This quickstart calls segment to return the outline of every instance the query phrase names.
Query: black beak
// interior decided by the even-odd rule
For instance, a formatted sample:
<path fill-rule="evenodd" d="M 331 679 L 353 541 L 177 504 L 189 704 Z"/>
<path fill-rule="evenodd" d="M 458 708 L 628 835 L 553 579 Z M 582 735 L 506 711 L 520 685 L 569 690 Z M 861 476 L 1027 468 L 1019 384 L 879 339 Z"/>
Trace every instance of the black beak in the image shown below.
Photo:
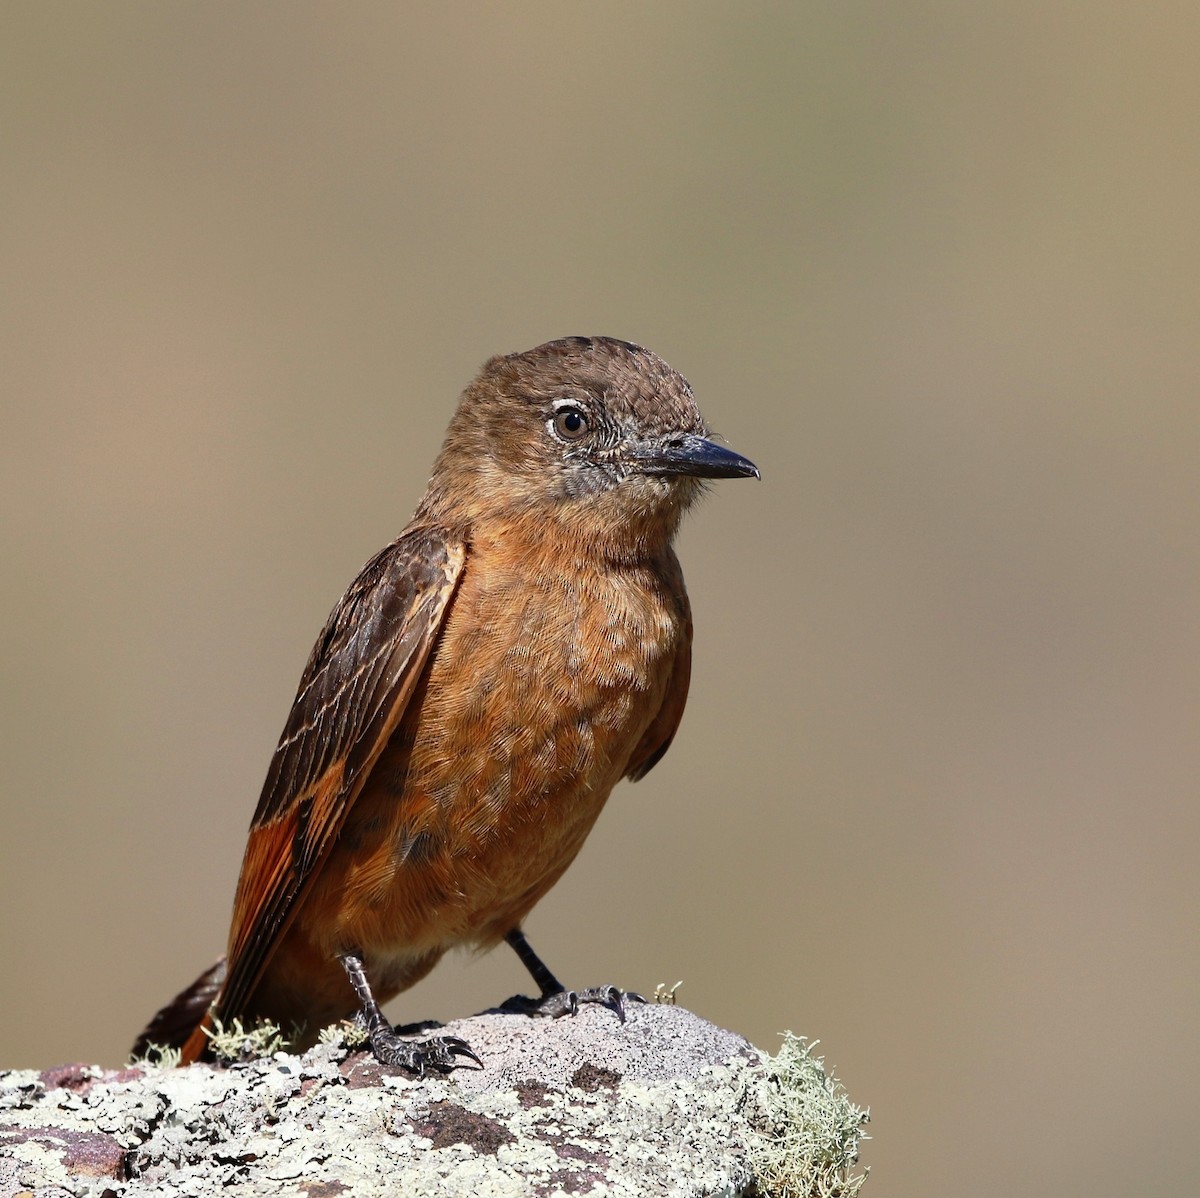
<path fill-rule="evenodd" d="M 695 434 L 686 434 L 661 442 L 642 443 L 629 455 L 639 472 L 651 475 L 686 475 L 705 478 L 760 477 L 758 469 L 752 462 L 733 451 Z"/>

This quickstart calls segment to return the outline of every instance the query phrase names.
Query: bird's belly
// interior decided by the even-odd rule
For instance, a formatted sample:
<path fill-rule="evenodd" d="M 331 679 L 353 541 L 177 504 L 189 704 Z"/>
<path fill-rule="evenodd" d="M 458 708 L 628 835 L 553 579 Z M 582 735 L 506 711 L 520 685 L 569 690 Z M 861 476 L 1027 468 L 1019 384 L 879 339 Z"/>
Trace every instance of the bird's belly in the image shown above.
<path fill-rule="evenodd" d="M 542 736 L 529 737 L 529 728 L 511 728 L 507 742 L 500 745 L 464 728 L 455 753 L 446 755 L 444 740 L 388 750 L 356 805 L 321 881 L 342 876 L 338 939 L 367 951 L 411 953 L 456 943 L 492 943 L 517 924 L 575 858 L 619 775 L 629 751 L 624 737 L 590 728 L 580 733 L 572 720 Z"/>
<path fill-rule="evenodd" d="M 518 923 L 570 865 L 663 699 L 674 636 L 622 637 L 626 653 L 588 651 L 577 626 L 554 637 L 518 638 L 494 645 L 476 635 L 456 637 L 452 626 L 414 704 L 415 718 L 403 722 L 372 771 L 317 881 L 305 912 L 338 912 L 337 919 L 311 928 L 310 937 L 328 951 L 362 950 L 378 974 L 402 973 L 410 961 L 461 942 L 489 946 Z M 494 626 L 478 618 L 467 625 L 474 630 Z"/>

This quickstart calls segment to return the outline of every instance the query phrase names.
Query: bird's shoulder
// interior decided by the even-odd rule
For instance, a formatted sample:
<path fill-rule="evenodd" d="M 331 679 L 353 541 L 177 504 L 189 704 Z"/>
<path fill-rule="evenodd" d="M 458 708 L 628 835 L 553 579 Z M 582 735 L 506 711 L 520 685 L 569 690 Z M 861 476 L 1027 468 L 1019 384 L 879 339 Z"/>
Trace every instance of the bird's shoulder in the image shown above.
<path fill-rule="evenodd" d="M 263 788 L 254 824 L 271 819 L 331 763 L 359 741 L 372 714 L 384 705 L 396 684 L 427 652 L 464 564 L 467 549 L 458 531 L 438 525 L 412 525 L 367 561 L 333 608 L 309 655 Z"/>
<path fill-rule="evenodd" d="M 413 604 L 432 585 L 440 585 L 460 571 L 465 557 L 465 539 L 460 531 L 433 523 L 408 526 L 399 536 L 371 557 L 351 582 L 330 613 L 312 649 L 298 685 L 298 699 L 330 662 L 356 642 L 361 645 L 392 629 L 409 615 Z"/>

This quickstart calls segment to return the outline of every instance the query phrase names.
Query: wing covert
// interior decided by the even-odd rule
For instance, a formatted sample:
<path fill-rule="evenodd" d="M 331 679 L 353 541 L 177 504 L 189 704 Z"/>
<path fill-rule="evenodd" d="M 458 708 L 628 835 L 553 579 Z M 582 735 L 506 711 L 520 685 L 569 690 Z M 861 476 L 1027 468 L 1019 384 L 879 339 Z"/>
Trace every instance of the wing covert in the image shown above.
<path fill-rule="evenodd" d="M 465 547 L 440 528 L 421 527 L 408 531 L 369 561 L 333 610 L 306 664 L 293 705 L 271 762 L 252 824 L 235 900 L 228 952 L 228 976 L 216 1009 L 225 1017 L 238 1014 L 253 990 L 306 885 L 336 837 L 366 777 L 403 714 L 439 632 L 465 560 Z"/>

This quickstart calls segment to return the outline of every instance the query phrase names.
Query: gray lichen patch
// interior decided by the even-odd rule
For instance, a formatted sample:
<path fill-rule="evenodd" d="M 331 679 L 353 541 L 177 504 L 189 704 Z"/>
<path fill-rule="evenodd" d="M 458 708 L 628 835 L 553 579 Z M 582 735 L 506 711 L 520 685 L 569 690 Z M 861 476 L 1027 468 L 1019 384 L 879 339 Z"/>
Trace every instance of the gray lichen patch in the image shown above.
<path fill-rule="evenodd" d="M 116 1073 L 87 1068 L 57 1077 L 32 1073 L 0 1075 L 0 1196 L 22 1191 L 123 1198 L 157 1195 L 272 1195 L 325 1198 L 344 1193 L 359 1195 L 745 1194 L 753 1183 L 751 1156 L 756 1135 L 775 1117 L 760 1103 L 768 1085 L 767 1058 L 741 1039 L 676 1006 L 638 1006 L 623 1026 L 601 1007 L 555 1021 L 492 1013 L 448 1026 L 445 1032 L 466 1038 L 486 1064 L 419 1080 L 402 1070 L 383 1068 L 332 1036 L 300 1057 L 283 1053 L 222 1068 L 200 1065 L 176 1070 L 145 1066 Z"/>

